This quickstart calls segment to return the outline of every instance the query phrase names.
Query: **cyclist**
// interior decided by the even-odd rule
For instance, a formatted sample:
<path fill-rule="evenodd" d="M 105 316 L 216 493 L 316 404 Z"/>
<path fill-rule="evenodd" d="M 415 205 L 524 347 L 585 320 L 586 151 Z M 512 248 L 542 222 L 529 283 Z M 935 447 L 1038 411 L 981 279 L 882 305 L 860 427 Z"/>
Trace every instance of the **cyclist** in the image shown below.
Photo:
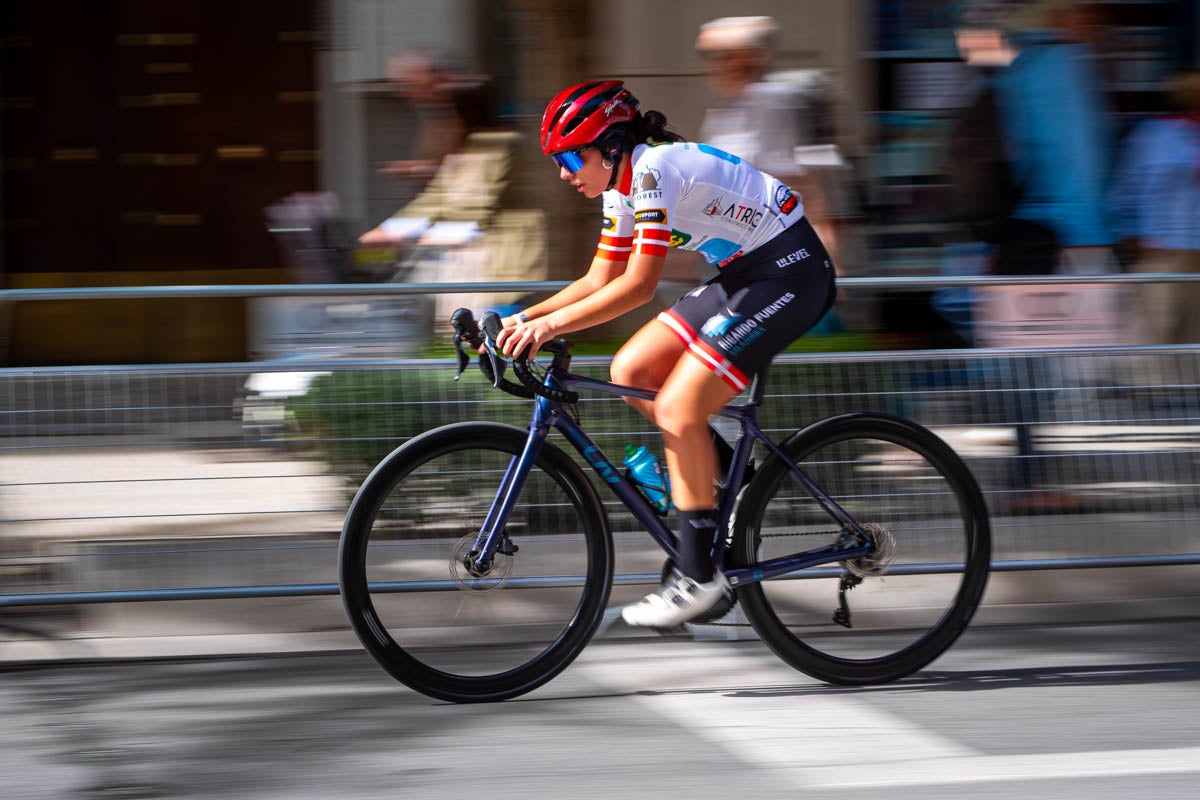
<path fill-rule="evenodd" d="M 662 431 L 678 520 L 681 571 L 656 592 L 621 611 L 627 623 L 664 628 L 680 624 L 714 607 L 729 591 L 727 580 L 713 570 L 710 551 L 716 526 L 718 457 L 708 424 L 710 416 L 748 386 L 751 376 L 767 367 L 773 356 L 816 324 L 834 302 L 835 272 L 826 250 L 805 217 L 801 199 L 788 186 L 737 157 L 706 144 L 686 142 L 668 129 L 664 114 L 640 110 L 638 100 L 617 80 L 583 82 L 561 91 L 547 106 L 540 128 L 541 149 L 559 165 L 561 178 L 591 199 L 603 194 L 603 222 L 597 250 L 586 274 L 550 298 L 506 319 L 497 342 L 505 353 L 519 353 L 563 334 L 609 321 L 652 300 L 669 247 L 698 252 L 719 269 L 717 276 L 693 290 L 634 334 L 613 359 L 610 376 L 618 383 L 659 391 L 655 401 L 628 400 Z"/>

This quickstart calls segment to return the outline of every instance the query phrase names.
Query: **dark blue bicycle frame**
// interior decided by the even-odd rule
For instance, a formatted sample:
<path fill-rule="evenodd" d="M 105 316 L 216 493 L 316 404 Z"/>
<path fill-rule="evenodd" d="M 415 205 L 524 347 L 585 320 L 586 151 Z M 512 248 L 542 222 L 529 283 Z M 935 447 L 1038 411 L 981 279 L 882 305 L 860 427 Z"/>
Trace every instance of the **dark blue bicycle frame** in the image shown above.
<path fill-rule="evenodd" d="M 719 523 L 711 554 L 716 567 L 723 571 L 732 586 L 741 586 L 813 566 L 864 556 L 874 548 L 871 536 L 844 509 L 833 500 L 762 431 L 757 424 L 759 403 L 754 400 L 746 404 L 723 407 L 717 414 L 737 420 L 742 431 L 734 447 L 727 492 L 720 509 Z M 732 537 L 729 527 L 737 492 L 742 485 L 755 440 L 787 463 L 808 494 L 848 533 L 854 534 L 856 544 L 848 548 L 835 544 L 761 562 L 751 568 L 724 569 L 724 556 Z M 646 529 L 673 561 L 680 562 L 676 537 L 642 495 L 558 402 L 537 396 L 529 427 L 529 436 L 521 454 L 511 460 L 473 548 L 479 565 L 490 560 L 498 545 L 507 520 L 551 428 L 559 430 Z M 551 366 L 545 378 L 545 385 L 561 389 L 578 390 L 653 400 L 657 393 L 572 374 Z"/>

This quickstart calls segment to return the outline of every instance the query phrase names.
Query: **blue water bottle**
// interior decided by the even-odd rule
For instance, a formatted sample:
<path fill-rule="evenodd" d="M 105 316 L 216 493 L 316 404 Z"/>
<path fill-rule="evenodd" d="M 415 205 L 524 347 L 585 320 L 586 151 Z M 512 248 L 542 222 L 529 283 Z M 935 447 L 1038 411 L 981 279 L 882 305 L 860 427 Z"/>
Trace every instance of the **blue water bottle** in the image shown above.
<path fill-rule="evenodd" d="M 623 463 L 627 470 L 626 475 L 646 498 L 657 513 L 665 516 L 671 508 L 669 477 L 654 454 L 644 446 L 636 448 L 632 445 L 627 445 L 625 450 L 626 456 Z"/>

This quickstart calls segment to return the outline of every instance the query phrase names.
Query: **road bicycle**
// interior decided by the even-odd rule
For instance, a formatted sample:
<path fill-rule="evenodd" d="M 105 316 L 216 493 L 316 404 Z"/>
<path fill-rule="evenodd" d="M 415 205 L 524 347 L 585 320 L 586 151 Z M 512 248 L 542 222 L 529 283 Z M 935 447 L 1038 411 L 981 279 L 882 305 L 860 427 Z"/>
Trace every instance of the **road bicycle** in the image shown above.
<path fill-rule="evenodd" d="M 652 504 L 582 428 L 576 390 L 647 399 L 655 393 L 571 373 L 571 343 L 558 338 L 542 347 L 552 358 L 545 370 L 521 356 L 510 360 L 519 384 L 504 377 L 508 364 L 494 348 L 500 317 L 488 311 L 477 325 L 470 311 L 461 309 L 453 316 L 460 377 L 469 360 L 463 344 L 487 350 L 478 361 L 494 387 L 534 402 L 528 430 L 491 421 L 449 424 L 415 437 L 385 457 L 363 482 L 348 511 L 339 546 L 339 581 L 345 609 L 361 643 L 388 673 L 411 688 L 438 699 L 457 702 L 497 701 L 519 696 L 548 682 L 577 657 L 602 622 L 614 580 L 614 542 L 608 512 L 581 465 L 588 465 L 668 557 L 661 570 L 664 579 L 677 558 L 676 538 Z M 776 443 L 757 424 L 766 384 L 758 377 L 744 400 L 717 413 L 737 424 L 739 434 L 731 445 L 719 438 L 723 476 L 712 560 L 733 587 L 730 600 L 694 623 L 710 622 L 737 602 L 760 639 L 788 664 L 817 679 L 837 684 L 862 685 L 896 680 L 922 668 L 943 653 L 966 628 L 983 595 L 990 564 L 990 523 L 983 497 L 968 467 L 942 439 L 912 421 L 878 413 L 848 413 L 819 421 Z M 556 429 L 581 457 L 575 461 L 547 435 Z"/>

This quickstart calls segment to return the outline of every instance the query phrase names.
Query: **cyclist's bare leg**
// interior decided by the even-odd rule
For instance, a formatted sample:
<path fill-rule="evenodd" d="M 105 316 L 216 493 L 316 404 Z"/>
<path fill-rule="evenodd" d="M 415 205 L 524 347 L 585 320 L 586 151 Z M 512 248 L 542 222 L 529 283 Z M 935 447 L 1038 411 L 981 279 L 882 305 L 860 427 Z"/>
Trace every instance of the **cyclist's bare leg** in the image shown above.
<path fill-rule="evenodd" d="M 614 357 L 610 367 L 611 380 L 619 384 L 656 391 L 661 388 L 678 363 L 685 350 L 685 345 L 665 324 L 652 319 L 634 334 L 620 349 Z M 651 422 L 656 422 L 652 402 L 631 398 L 624 398 L 628 403 Z"/>
<path fill-rule="evenodd" d="M 718 477 L 718 459 L 708 422 L 710 416 L 730 401 L 737 393 L 697 358 L 680 358 L 660 389 L 655 404 L 655 422 L 663 434 L 669 473 L 671 477 L 673 502 L 678 509 L 689 511 L 715 508 L 716 500 L 715 483 Z"/>

